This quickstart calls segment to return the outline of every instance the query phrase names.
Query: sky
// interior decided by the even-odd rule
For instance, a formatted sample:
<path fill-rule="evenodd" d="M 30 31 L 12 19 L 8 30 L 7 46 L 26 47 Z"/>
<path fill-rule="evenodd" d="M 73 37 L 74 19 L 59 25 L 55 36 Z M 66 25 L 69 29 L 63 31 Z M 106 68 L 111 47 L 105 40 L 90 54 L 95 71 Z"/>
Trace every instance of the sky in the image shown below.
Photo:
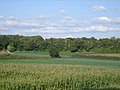
<path fill-rule="evenodd" d="M 120 38 L 120 0 L 0 0 L 0 35 L 17 35 L 15 34 L 29 36 L 38 35 L 42 36 L 44 38 L 69 38 L 67 37 L 75 38 L 88 37 L 102 38 L 106 38 L 115 37 Z"/>

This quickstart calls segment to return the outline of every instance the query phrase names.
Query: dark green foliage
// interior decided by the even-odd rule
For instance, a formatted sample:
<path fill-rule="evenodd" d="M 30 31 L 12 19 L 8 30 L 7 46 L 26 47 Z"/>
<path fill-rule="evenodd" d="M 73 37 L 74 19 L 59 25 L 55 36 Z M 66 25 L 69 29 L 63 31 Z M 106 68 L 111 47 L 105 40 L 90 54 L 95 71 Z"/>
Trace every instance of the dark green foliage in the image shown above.
<path fill-rule="evenodd" d="M 0 50 L 8 49 L 7 48 L 7 47 L 10 42 L 9 36 L 4 35 L 0 35 Z"/>
<path fill-rule="evenodd" d="M 13 43 L 11 43 L 7 46 L 7 50 L 10 52 L 14 52 L 16 50 Z"/>
<path fill-rule="evenodd" d="M 45 40 L 40 36 L 27 36 L 11 35 L 0 35 L 0 50 L 7 50 L 7 47 L 11 42 L 14 43 L 14 48 L 15 46 L 16 50 L 21 51 L 48 51 L 49 47 L 54 46 L 60 51 L 70 51 L 74 52 L 78 51 L 85 52 L 104 53 L 120 53 L 120 38 L 115 38 L 115 37 L 99 39 L 100 40 L 93 38 L 95 37 L 88 38 L 82 37 L 84 38 L 64 38 L 66 39 L 59 38 L 55 38 L 45 39 Z"/>
<path fill-rule="evenodd" d="M 59 52 L 57 48 L 53 46 L 52 45 L 49 49 L 49 55 L 54 58 L 56 58 L 60 57 L 59 54 Z"/>
<path fill-rule="evenodd" d="M 78 48 L 76 47 L 72 47 L 71 50 L 71 52 L 77 52 L 78 50 Z"/>

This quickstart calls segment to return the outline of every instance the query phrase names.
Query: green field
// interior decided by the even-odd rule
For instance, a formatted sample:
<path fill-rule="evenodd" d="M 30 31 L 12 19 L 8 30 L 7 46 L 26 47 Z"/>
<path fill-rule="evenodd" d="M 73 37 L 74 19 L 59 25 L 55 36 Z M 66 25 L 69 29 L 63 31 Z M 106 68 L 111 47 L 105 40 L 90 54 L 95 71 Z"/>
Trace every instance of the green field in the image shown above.
<path fill-rule="evenodd" d="M 12 55 L 32 57 L 38 57 L 35 59 L 8 59 L 0 60 L 0 90 L 97 90 L 95 89 L 102 90 L 119 90 L 120 88 L 120 62 L 117 58 L 117 60 L 98 59 L 88 58 L 72 58 L 71 56 L 72 54 L 68 52 L 61 52 L 61 54 L 62 58 L 50 58 L 48 52 L 15 52 L 17 53 L 13 53 Z"/>

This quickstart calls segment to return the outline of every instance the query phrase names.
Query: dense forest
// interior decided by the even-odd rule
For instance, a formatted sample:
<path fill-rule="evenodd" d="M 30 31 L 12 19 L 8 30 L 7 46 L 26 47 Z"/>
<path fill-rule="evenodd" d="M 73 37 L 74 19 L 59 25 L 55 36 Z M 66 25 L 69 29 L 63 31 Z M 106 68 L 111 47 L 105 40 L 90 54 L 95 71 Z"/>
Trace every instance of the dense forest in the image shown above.
<path fill-rule="evenodd" d="M 76 51 L 81 52 L 85 52 L 102 53 L 120 53 L 120 38 L 110 37 L 112 38 L 107 38 L 97 39 L 93 37 L 89 38 L 84 37 L 80 38 L 54 38 L 44 39 L 40 36 L 28 36 L 12 35 L 0 35 L 0 50 L 3 51 L 1 50 L 6 50 L 8 45 L 13 45 L 15 49 L 15 50 L 20 51 L 48 51 L 49 47 L 52 46 L 56 47 L 59 51 L 65 51 L 78 52 Z"/>

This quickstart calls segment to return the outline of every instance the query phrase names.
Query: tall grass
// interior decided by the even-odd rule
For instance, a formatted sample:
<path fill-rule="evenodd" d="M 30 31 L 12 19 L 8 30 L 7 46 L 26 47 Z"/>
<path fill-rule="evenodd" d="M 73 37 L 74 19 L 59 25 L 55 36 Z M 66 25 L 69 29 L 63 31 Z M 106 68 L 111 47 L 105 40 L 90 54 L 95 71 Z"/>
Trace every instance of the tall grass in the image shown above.
<path fill-rule="evenodd" d="M 112 59 L 115 60 L 113 59 L 120 60 L 120 54 L 103 54 L 89 53 L 74 53 L 72 56 L 72 57 L 77 58 L 89 58 L 102 59 Z"/>
<path fill-rule="evenodd" d="M 35 55 L 23 55 L 15 54 L 3 53 L 5 54 L 0 54 L 0 60 L 13 59 L 49 59 L 51 57 L 38 55 L 37 56 Z"/>
<path fill-rule="evenodd" d="M 46 64 L 47 65 L 39 64 L 0 64 L 0 90 L 79 90 L 98 89 L 109 88 L 108 90 L 112 88 L 116 88 L 120 89 L 120 70 L 118 69 L 101 68 L 95 67 L 84 66 L 74 65 L 58 65 L 50 64 L 52 65 Z"/>

